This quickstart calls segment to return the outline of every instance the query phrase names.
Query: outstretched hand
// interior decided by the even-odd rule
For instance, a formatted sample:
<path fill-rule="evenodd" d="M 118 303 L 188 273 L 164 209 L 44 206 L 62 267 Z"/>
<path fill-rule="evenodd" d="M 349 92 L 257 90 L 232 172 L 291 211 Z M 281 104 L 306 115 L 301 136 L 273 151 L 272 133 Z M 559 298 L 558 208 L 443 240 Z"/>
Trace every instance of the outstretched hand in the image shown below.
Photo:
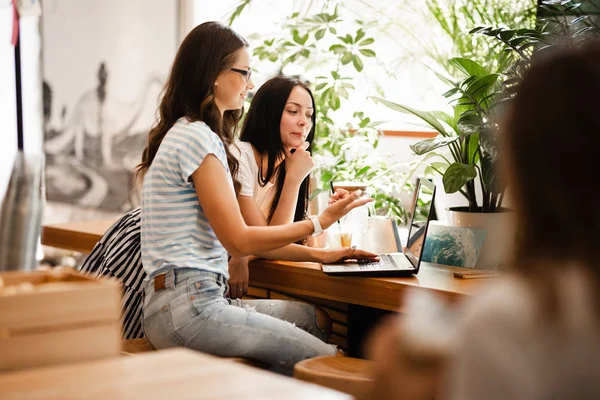
<path fill-rule="evenodd" d="M 347 191 L 339 188 L 335 193 L 339 193 L 335 202 L 330 204 L 321 214 L 319 219 L 323 228 L 326 229 L 353 209 L 373 201 L 374 199 L 366 197 L 361 198 L 362 192 L 360 189 L 350 193 Z"/>
<path fill-rule="evenodd" d="M 333 263 L 345 260 L 352 259 L 361 260 L 378 261 L 379 259 L 378 254 L 355 248 L 357 247 L 355 246 L 338 249 L 330 249 L 324 250 L 325 252 L 323 258 L 322 263 Z"/>
<path fill-rule="evenodd" d="M 400 317 L 395 315 L 383 319 L 372 331 L 366 342 L 366 352 L 367 358 L 373 361 L 373 367 L 369 373 L 373 381 L 370 391 L 365 398 L 383 400 L 394 400 L 400 398 L 408 400 L 441 398 L 440 393 L 443 382 L 443 365 L 442 360 L 432 363 L 425 363 L 416 361 L 406 354 L 405 350 L 406 346 Z"/>
<path fill-rule="evenodd" d="M 349 193 L 347 190 L 343 189 L 337 189 L 330 197 L 328 201 L 328 203 L 329 205 L 334 203 L 343 198 Z"/>

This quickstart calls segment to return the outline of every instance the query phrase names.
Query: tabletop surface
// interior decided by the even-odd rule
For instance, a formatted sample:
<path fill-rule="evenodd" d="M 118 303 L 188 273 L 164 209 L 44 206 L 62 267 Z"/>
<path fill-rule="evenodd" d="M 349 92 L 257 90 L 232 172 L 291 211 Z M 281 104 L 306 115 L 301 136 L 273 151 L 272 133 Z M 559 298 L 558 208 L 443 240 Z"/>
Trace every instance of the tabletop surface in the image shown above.
<path fill-rule="evenodd" d="M 134 356 L 123 356 L 109 359 L 13 372 L 0 374 L 0 396 L 3 400 L 22 399 L 116 399 L 236 399 L 316 399 L 347 400 L 352 399 L 349 395 L 237 363 L 230 360 L 218 358 L 182 348 L 147 353 Z"/>
<path fill-rule="evenodd" d="M 329 276 L 323 273 L 319 263 L 278 261 L 259 259 L 251 263 L 250 284 L 257 286 L 299 294 L 306 295 L 389 310 L 401 310 L 401 300 L 407 290 L 425 290 L 439 295 L 453 301 L 473 295 L 492 279 L 460 279 L 453 276 L 452 269 L 433 264 L 422 263 L 418 276 L 403 278 L 341 277 Z M 116 220 L 91 220 L 44 226 L 41 244 L 89 253 L 105 231 L 113 224 Z"/>

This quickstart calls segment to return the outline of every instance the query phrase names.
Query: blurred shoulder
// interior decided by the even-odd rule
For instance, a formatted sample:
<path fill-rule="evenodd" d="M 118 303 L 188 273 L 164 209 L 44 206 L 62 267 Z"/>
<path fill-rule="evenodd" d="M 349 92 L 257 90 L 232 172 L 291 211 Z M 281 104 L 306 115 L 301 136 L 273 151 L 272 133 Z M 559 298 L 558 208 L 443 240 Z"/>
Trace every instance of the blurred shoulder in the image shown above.
<path fill-rule="evenodd" d="M 514 276 L 506 276 L 485 287 L 484 291 L 473 297 L 465 307 L 463 311 L 461 324 L 465 333 L 482 330 L 484 331 L 491 330 L 495 332 L 499 329 L 507 334 L 511 329 L 522 330 L 526 329 L 535 320 L 536 310 L 536 297 L 532 287 L 524 279 Z"/>

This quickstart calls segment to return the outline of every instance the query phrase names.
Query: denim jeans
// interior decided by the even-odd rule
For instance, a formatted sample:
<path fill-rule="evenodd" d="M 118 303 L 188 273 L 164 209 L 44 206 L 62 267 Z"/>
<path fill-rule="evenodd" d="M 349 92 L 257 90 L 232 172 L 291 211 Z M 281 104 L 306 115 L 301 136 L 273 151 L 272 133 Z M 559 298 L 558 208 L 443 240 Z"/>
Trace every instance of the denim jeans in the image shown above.
<path fill-rule="evenodd" d="M 224 297 L 227 285 L 222 275 L 200 270 L 181 268 L 167 272 L 164 290 L 155 291 L 152 279 L 145 283 L 144 317 L 143 325 L 146 338 L 158 349 L 179 346 L 183 346 L 222 357 L 246 357 L 269 363 L 273 371 L 291 375 L 295 363 L 308 358 L 336 354 L 336 347 L 321 340 L 325 335 L 316 323 L 315 307 L 304 303 L 272 300 L 229 300 Z"/>

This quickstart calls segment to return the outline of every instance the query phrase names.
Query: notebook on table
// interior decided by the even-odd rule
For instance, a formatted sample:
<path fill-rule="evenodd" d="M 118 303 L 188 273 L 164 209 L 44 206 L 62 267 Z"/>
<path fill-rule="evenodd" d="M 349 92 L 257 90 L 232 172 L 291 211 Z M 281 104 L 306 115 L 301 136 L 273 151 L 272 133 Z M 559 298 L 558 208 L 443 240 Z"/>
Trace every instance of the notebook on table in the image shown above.
<path fill-rule="evenodd" d="M 421 179 L 417 187 L 412 216 L 408 232 L 407 245 L 402 252 L 388 252 L 379 254 L 380 260 L 375 262 L 369 261 L 358 261 L 354 260 L 330 264 L 323 264 L 322 268 L 325 273 L 332 275 L 388 276 L 405 276 L 416 275 L 419 271 L 422 253 L 432 212 L 435 195 L 435 185 L 425 179 Z M 393 228 L 389 234 L 394 236 L 397 250 L 402 248 L 395 222 L 391 221 Z"/>

